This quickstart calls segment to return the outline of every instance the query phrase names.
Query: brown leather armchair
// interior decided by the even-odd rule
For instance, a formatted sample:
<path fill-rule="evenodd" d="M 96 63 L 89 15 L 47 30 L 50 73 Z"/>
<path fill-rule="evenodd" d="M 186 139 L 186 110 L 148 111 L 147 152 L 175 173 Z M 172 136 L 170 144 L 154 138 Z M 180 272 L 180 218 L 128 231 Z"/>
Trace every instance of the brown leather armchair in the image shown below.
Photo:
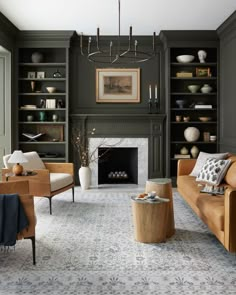
<path fill-rule="evenodd" d="M 17 182 L 0 182 L 0 194 L 18 194 L 20 199 L 20 201 L 23 207 L 28 220 L 29 224 L 27 228 L 18 233 L 16 238 L 17 240 L 24 239 L 31 239 L 32 245 L 33 263 L 35 266 L 36 262 L 36 254 L 35 247 L 36 249 L 35 240 L 35 234 L 36 218 L 34 208 L 34 201 L 33 196 L 29 194 L 29 182 L 27 181 L 19 181 Z"/>
<path fill-rule="evenodd" d="M 49 206 L 50 214 L 52 214 L 52 197 L 56 195 L 69 189 L 72 189 L 72 200 L 74 203 L 74 167 L 73 163 L 44 163 L 40 158 L 37 152 L 26 152 L 24 154 L 28 161 L 27 163 L 22 163 L 25 171 L 29 170 L 34 172 L 33 174 L 25 176 L 16 176 L 12 175 L 11 167 L 10 162 L 8 165 L 8 160 L 10 157 L 10 155 L 6 155 L 3 157 L 3 161 L 6 168 L 2 168 L 2 180 L 15 181 L 29 180 L 29 193 L 35 196 L 44 197 L 48 198 L 49 202 Z M 7 177 L 8 174 L 11 177 Z"/>

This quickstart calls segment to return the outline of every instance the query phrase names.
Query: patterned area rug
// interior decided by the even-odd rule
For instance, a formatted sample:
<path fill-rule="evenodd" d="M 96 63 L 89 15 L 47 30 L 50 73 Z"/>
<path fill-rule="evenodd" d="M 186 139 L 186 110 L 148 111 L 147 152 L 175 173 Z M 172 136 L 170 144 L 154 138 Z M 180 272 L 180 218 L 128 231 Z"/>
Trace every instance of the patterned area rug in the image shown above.
<path fill-rule="evenodd" d="M 165 243 L 155 244 L 142 244 L 134 241 L 130 197 L 133 192 L 126 190 L 99 189 L 82 192 L 76 187 L 76 203 L 71 203 L 71 192 L 63 193 L 53 199 L 53 216 L 48 215 L 48 199 L 36 199 L 37 231 L 36 267 L 32 265 L 31 243 L 27 240 L 17 242 L 16 251 L 0 252 L 0 294 L 87 294 L 91 295 L 120 294 L 221 294 L 236 294 L 236 255 L 228 253 L 207 228 L 184 202 L 178 193 L 174 193 L 174 202 L 176 234 Z"/>

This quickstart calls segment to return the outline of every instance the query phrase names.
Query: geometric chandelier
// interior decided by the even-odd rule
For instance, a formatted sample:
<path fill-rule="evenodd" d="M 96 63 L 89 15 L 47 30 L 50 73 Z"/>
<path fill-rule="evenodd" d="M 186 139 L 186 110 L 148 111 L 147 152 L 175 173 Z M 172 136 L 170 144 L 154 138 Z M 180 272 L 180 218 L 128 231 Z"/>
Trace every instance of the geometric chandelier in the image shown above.
<path fill-rule="evenodd" d="M 87 53 L 84 53 L 83 42 L 83 34 L 81 34 L 80 39 L 80 47 L 81 55 L 86 56 L 90 62 L 108 64 L 130 64 L 141 63 L 149 60 L 156 55 L 155 41 L 156 37 L 155 31 L 153 34 L 151 50 L 149 51 L 144 51 L 139 50 L 139 45 L 137 40 L 132 41 L 132 26 L 130 26 L 129 31 L 129 35 L 127 43 L 125 47 L 121 42 L 120 29 L 120 0 L 118 0 L 118 35 L 114 37 L 114 40 L 109 40 L 106 45 L 102 49 L 101 42 L 100 31 L 98 27 L 97 30 L 96 40 L 92 40 L 92 36 L 88 38 Z M 103 40 L 103 45 L 105 42 Z"/>

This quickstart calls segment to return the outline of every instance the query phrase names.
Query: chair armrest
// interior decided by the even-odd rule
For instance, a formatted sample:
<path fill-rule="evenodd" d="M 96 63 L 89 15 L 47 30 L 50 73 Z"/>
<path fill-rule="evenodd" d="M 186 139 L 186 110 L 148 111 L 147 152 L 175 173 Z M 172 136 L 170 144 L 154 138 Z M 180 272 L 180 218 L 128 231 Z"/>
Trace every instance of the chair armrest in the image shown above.
<path fill-rule="evenodd" d="M 72 175 L 73 177 L 74 175 L 74 164 L 72 163 L 44 163 L 46 168 L 51 172 L 49 173 L 67 173 Z"/>
<path fill-rule="evenodd" d="M 8 182 L 17 181 L 21 181 L 28 180 L 29 182 L 29 192 L 31 195 L 38 196 L 50 196 L 51 192 L 50 178 L 50 174 L 48 169 L 38 169 L 32 170 L 36 173 L 35 175 L 21 176 L 9 176 L 7 180 L 6 173 L 11 173 L 11 169 L 3 168 L 2 171 L 2 177 L 3 181 L 9 180 L 8 181 Z"/>
<path fill-rule="evenodd" d="M 235 215 L 236 209 L 236 188 L 234 188 L 228 187 L 225 192 L 224 200 L 225 214 L 224 226 L 225 238 L 225 246 L 228 250 L 232 252 L 236 252 L 236 213 Z"/>
<path fill-rule="evenodd" d="M 189 175 L 193 169 L 195 165 L 196 161 L 196 159 L 180 159 L 179 161 L 178 159 L 177 172 L 177 176 L 185 175 Z"/>

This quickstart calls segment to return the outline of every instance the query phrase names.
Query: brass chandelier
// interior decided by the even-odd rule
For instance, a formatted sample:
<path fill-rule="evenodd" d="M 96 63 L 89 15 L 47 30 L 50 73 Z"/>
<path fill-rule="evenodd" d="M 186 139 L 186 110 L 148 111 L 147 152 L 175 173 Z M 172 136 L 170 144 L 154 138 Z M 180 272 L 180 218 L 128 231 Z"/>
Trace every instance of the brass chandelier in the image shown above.
<path fill-rule="evenodd" d="M 81 55 L 86 56 L 90 62 L 108 64 L 132 64 L 145 62 L 153 58 L 156 54 L 155 42 L 156 36 L 155 31 L 153 34 L 152 43 L 152 47 L 151 51 L 143 51 L 139 50 L 139 45 L 137 40 L 135 39 L 132 45 L 132 25 L 129 29 L 129 34 L 128 43 L 125 47 L 121 41 L 120 28 L 120 0 L 118 0 L 118 34 L 115 38 L 116 42 L 110 40 L 106 47 L 107 48 L 102 48 L 101 44 L 100 35 L 100 31 L 98 27 L 97 29 L 96 42 L 93 42 L 92 37 L 88 37 L 87 53 L 84 52 L 83 43 L 83 35 L 81 32 L 80 41 L 80 47 Z"/>

